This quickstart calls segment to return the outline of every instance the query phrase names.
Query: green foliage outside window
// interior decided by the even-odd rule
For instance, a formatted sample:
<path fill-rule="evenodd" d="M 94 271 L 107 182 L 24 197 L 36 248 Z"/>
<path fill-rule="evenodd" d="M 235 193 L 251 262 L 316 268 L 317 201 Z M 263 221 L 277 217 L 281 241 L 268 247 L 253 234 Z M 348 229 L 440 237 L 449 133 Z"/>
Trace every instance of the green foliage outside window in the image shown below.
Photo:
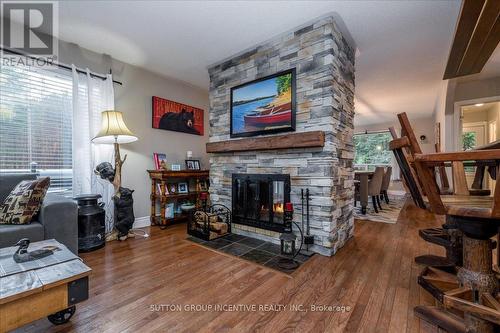
<path fill-rule="evenodd" d="M 463 149 L 464 151 L 473 149 L 476 145 L 476 133 L 474 132 L 465 132 L 464 134 L 463 132 L 462 139 Z"/>
<path fill-rule="evenodd" d="M 476 133 L 474 132 L 464 132 L 462 135 L 462 146 L 464 151 L 473 149 L 475 148 L 477 143 L 476 140 Z M 465 168 L 465 172 L 468 173 L 474 173 L 475 171 L 475 167 L 470 166 L 466 166 Z"/>
<path fill-rule="evenodd" d="M 359 134 L 354 134 L 355 155 L 354 164 L 364 164 L 383 165 L 387 165 L 391 163 L 392 153 L 389 149 L 389 143 L 392 139 L 392 138 L 389 132 L 379 132 L 381 133 Z"/>

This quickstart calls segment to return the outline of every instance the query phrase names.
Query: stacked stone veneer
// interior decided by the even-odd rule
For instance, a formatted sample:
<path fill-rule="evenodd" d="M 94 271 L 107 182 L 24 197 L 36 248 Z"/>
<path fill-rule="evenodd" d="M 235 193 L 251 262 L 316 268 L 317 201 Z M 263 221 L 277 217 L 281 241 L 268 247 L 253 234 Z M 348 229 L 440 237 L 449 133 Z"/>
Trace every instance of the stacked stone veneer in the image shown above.
<path fill-rule="evenodd" d="M 353 174 L 352 161 L 353 157 L 354 75 L 354 51 L 341 34 L 332 17 L 327 17 L 276 38 L 223 62 L 209 68 L 210 82 L 210 108 L 209 112 L 210 126 L 210 142 L 230 140 L 230 88 L 269 75 L 292 68 L 296 68 L 296 99 L 297 103 L 296 132 L 303 132 L 320 130 L 325 132 L 325 146 L 321 148 L 291 149 L 210 154 L 211 199 L 213 203 L 221 203 L 231 207 L 231 178 L 233 173 L 268 173 L 291 174 L 291 200 L 295 207 L 294 221 L 301 223 L 300 197 L 301 189 L 310 188 L 310 230 L 315 239 L 315 244 L 310 250 L 326 255 L 333 255 L 353 235 Z M 278 242 L 279 233 L 235 224 L 232 232 L 245 234 L 254 233 L 257 237 Z"/>

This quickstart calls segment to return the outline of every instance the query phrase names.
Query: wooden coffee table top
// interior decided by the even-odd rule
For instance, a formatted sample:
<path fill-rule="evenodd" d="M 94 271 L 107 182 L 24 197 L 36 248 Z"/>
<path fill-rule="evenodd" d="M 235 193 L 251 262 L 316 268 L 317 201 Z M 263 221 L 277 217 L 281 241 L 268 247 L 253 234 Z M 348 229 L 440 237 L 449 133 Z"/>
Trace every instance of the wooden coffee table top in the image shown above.
<path fill-rule="evenodd" d="M 29 246 L 28 251 L 49 247 L 53 247 L 57 248 L 52 255 L 33 261 L 22 263 L 16 263 L 13 258 L 13 255 L 18 248 L 17 246 L 4 248 L 0 249 L 0 305 L 28 295 L 42 291 L 89 275 L 92 270 L 83 263 L 81 259 L 70 251 L 62 244 L 52 239 L 33 243 Z"/>

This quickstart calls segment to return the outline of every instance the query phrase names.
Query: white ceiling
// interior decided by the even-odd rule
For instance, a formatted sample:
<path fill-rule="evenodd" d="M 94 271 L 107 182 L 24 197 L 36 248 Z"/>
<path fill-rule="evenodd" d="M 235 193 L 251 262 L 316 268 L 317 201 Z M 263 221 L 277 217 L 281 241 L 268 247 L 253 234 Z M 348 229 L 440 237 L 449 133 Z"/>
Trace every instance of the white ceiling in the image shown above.
<path fill-rule="evenodd" d="M 475 104 L 464 106 L 461 107 L 461 110 L 465 113 L 481 112 L 497 106 L 496 105 L 500 103 L 498 102 L 493 102 L 489 103 L 485 103 Z"/>
<path fill-rule="evenodd" d="M 414 118 L 428 116 L 432 114 L 451 43 L 460 5 L 458 1 L 200 1 L 70 1 L 60 2 L 60 38 L 100 53 L 106 53 L 117 59 L 191 84 L 207 90 L 209 82 L 206 68 L 210 65 L 315 18 L 332 12 L 342 18 L 342 24 L 350 33 L 358 48 L 358 55 L 356 59 L 356 115 L 355 122 L 357 126 L 393 121 L 396 113 L 404 111 Z"/>

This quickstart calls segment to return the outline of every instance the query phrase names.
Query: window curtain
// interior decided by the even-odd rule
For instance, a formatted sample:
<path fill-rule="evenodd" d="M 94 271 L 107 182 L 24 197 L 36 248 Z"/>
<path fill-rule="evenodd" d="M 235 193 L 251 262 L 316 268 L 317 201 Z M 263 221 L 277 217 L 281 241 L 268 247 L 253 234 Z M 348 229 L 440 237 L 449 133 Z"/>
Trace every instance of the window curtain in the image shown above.
<path fill-rule="evenodd" d="M 392 156 L 391 159 L 392 172 L 391 176 L 391 180 L 396 181 L 401 179 L 400 170 L 396 160 L 394 156 Z"/>
<path fill-rule="evenodd" d="M 114 218 L 112 197 L 114 193 L 113 186 L 106 180 L 102 179 L 94 173 L 95 168 L 99 163 L 108 162 L 113 164 L 113 146 L 104 144 L 94 144 L 90 141 L 96 136 L 101 126 L 101 111 L 114 110 L 114 93 L 111 75 L 107 75 L 105 80 L 91 76 L 88 68 L 86 74 L 77 73 L 76 67 L 72 65 L 73 87 L 72 99 L 73 115 L 72 133 L 73 157 L 73 195 L 93 193 L 102 195 L 102 200 L 106 214 L 106 233 L 112 232 Z"/>

